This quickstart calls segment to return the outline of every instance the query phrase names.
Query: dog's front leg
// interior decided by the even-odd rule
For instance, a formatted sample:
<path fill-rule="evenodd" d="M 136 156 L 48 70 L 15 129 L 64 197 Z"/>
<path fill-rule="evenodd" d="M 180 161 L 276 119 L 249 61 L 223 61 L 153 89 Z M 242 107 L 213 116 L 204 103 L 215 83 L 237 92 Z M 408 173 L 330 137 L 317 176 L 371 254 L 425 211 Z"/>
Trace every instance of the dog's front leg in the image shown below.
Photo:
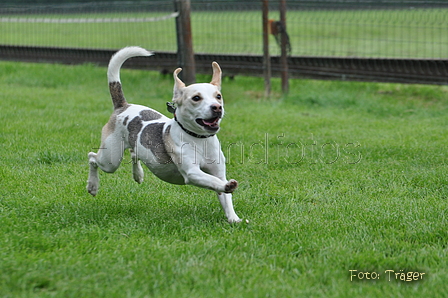
<path fill-rule="evenodd" d="M 232 193 L 236 189 L 238 185 L 237 181 L 232 179 L 228 181 L 222 180 L 212 175 L 206 173 L 201 170 L 199 166 L 189 167 L 184 167 L 180 166 L 182 167 L 179 169 L 185 180 L 185 184 L 194 185 L 203 188 L 209 189 L 219 193 L 223 192 L 226 193 Z"/>
<path fill-rule="evenodd" d="M 242 221 L 237 215 L 234 210 L 232 199 L 232 192 L 237 188 L 238 184 L 236 180 L 231 179 L 227 181 L 224 173 L 226 169 L 222 168 L 220 169 L 224 172 L 220 174 L 220 171 L 211 171 L 218 176 L 211 175 L 204 172 L 198 167 L 189 168 L 185 169 L 186 184 L 190 184 L 204 188 L 210 189 L 216 191 L 218 195 L 218 198 L 224 211 L 229 223 L 237 223 Z"/>
<path fill-rule="evenodd" d="M 237 215 L 234 210 L 231 191 L 232 192 L 236 189 L 238 185 L 237 181 L 232 179 L 228 181 L 220 179 L 212 175 L 205 173 L 198 168 L 194 170 L 190 169 L 186 175 L 186 184 L 189 184 L 204 188 L 210 189 L 216 191 L 218 195 L 218 198 L 224 211 L 229 223 L 237 223 L 242 221 Z"/>
<path fill-rule="evenodd" d="M 242 221 L 237 215 L 234 210 L 232 199 L 232 194 L 228 193 L 218 193 L 218 198 L 224 211 L 229 223 L 237 223 Z"/>
<path fill-rule="evenodd" d="M 133 177 L 136 182 L 140 184 L 142 183 L 144 178 L 144 174 L 143 169 L 136 153 L 131 148 L 130 152 L 133 165 Z"/>

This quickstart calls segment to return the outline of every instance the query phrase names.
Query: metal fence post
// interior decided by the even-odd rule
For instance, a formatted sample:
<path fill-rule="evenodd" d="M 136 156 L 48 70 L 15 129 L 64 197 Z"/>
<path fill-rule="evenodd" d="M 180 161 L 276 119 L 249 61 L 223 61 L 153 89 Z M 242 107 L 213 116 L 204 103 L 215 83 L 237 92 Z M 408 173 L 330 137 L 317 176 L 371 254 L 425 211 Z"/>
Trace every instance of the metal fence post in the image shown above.
<path fill-rule="evenodd" d="M 195 63 L 193 47 L 191 25 L 190 15 L 191 11 L 191 4 L 190 0 L 174 0 L 175 9 L 179 14 L 176 20 L 177 39 L 178 49 L 178 66 L 184 69 L 179 75 L 182 80 L 188 85 L 196 82 L 195 75 L 196 70 L 195 67 Z"/>
<path fill-rule="evenodd" d="M 262 0 L 262 15 L 263 37 L 263 68 L 265 87 L 265 97 L 269 97 L 271 92 L 271 63 L 269 51 L 269 28 L 268 30 L 269 22 L 268 17 L 269 9 L 269 5 L 268 0 Z"/>

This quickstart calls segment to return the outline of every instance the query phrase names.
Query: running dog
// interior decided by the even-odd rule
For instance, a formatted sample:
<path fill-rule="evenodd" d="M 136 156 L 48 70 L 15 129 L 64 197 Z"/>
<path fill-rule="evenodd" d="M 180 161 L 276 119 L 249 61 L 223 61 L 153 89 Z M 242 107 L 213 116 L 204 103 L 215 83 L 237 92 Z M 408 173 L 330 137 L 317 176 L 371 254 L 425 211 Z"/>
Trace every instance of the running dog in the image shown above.
<path fill-rule="evenodd" d="M 221 92 L 221 69 L 217 62 L 212 62 L 213 76 L 210 83 L 199 83 L 186 86 L 178 77 L 181 67 L 174 71 L 174 85 L 172 102 L 168 103 L 168 110 L 174 114 L 174 118 L 170 119 L 157 111 L 141 105 L 129 104 L 124 96 L 120 79 L 120 68 L 127 59 L 137 56 L 152 56 L 151 52 L 139 47 L 127 47 L 118 51 L 110 60 L 107 74 L 114 110 L 108 122 L 102 129 L 101 146 L 97 153 L 90 152 L 88 156 L 90 167 L 87 188 L 88 192 L 94 196 L 98 193 L 99 179 L 98 168 L 107 173 L 114 173 L 122 162 L 124 150 L 130 149 L 133 166 L 133 177 L 136 182 L 142 183 L 144 175 L 140 160 L 160 179 L 167 182 L 180 185 L 189 184 L 215 191 L 223 208 L 228 221 L 234 223 L 242 221 L 233 210 L 232 193 L 239 184 L 233 179 L 227 180 L 226 175 L 225 159 L 216 134 L 220 129 L 220 123 L 224 115 L 223 100 Z"/>

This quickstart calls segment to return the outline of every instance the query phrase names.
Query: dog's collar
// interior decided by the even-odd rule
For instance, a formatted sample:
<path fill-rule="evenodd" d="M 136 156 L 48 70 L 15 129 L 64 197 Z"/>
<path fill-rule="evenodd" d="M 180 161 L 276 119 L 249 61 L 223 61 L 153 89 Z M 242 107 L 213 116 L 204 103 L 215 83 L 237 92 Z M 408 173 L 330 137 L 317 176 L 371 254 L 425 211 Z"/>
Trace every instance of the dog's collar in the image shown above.
<path fill-rule="evenodd" d="M 216 134 L 206 135 L 200 135 L 193 132 L 185 128 L 177 119 L 176 115 L 174 113 L 174 119 L 182 129 L 183 131 L 192 136 L 198 138 L 208 138 L 213 136 Z"/>
<path fill-rule="evenodd" d="M 182 129 L 183 131 L 192 136 L 198 138 L 206 138 L 214 136 L 216 134 L 206 135 L 200 135 L 193 132 L 185 128 L 177 119 L 175 112 L 176 112 L 176 108 L 175 104 L 171 102 L 167 102 L 167 111 L 174 114 L 174 119 Z"/>

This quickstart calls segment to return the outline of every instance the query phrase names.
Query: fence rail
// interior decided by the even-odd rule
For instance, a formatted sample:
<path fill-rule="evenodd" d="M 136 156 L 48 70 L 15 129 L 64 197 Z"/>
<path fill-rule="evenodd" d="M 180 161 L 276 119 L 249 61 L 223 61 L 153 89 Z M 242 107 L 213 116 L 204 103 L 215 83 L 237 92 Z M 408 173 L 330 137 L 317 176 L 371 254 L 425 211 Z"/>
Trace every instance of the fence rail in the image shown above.
<path fill-rule="evenodd" d="M 389 82 L 435 84 L 448 85 L 448 59 L 402 59 L 368 58 L 320 57 L 289 57 L 288 61 L 291 78 L 306 78 L 344 80 Z M 48 47 L 10 46 L 0 46 L 0 57 L 5 60 L 35 62 L 42 62 L 71 64 L 94 63 L 101 66 L 106 66 L 115 50 L 107 50 L 77 49 Z M 248 75 L 261 76 L 263 72 L 263 56 L 257 55 L 195 54 L 196 69 L 197 73 L 209 74 L 211 70 L 211 61 L 217 61 L 221 66 L 225 76 Z M 171 73 L 178 65 L 177 54 L 169 52 L 156 52 L 154 56 L 147 58 L 134 58 L 125 63 L 124 67 L 138 69 L 155 70 L 164 73 Z M 280 77 L 280 64 L 279 57 L 271 57 L 272 76 Z"/>

